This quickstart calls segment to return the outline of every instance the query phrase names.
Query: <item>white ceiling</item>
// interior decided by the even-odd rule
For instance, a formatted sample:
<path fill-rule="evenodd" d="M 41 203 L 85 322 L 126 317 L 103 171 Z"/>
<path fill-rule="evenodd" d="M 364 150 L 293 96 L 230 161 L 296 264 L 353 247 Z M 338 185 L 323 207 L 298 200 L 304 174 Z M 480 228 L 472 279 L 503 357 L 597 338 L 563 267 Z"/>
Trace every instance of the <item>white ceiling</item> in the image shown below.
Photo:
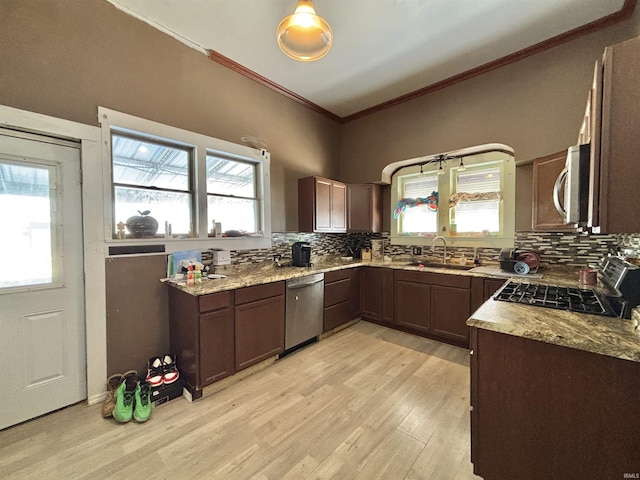
<path fill-rule="evenodd" d="M 276 28 L 282 19 L 293 12 L 297 0 L 108 0 L 114 5 L 188 44 L 203 51 L 213 50 L 340 117 L 345 117 L 483 65 L 589 23 L 621 9 L 625 0 L 314 0 L 315 11 L 331 25 L 334 35 L 334 46 L 325 57 L 315 62 L 296 62 L 280 51 L 276 43 Z"/>

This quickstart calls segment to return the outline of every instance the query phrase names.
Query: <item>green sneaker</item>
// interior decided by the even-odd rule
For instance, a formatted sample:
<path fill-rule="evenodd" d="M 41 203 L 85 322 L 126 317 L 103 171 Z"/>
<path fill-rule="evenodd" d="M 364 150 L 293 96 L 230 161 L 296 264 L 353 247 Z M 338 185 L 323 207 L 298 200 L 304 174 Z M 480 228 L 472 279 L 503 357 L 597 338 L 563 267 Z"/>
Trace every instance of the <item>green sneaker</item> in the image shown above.
<path fill-rule="evenodd" d="M 135 391 L 135 405 L 133 413 L 134 419 L 138 422 L 145 422 L 150 418 L 152 407 L 150 385 L 146 382 L 141 382 L 137 387 Z"/>
<path fill-rule="evenodd" d="M 121 384 L 116 391 L 115 397 L 116 399 L 116 403 L 112 414 L 115 420 L 121 423 L 129 422 L 133 418 L 134 402 L 134 398 L 138 383 L 137 376 L 133 375 L 127 375 L 123 380 Z"/>

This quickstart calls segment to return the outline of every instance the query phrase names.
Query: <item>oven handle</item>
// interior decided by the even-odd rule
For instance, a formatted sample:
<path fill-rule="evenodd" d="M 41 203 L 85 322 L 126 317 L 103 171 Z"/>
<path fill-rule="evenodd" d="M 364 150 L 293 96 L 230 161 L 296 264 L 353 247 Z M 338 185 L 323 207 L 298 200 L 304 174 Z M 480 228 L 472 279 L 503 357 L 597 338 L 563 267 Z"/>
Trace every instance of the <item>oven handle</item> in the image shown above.
<path fill-rule="evenodd" d="M 553 189 L 553 198 L 554 204 L 557 210 L 566 222 L 567 218 L 567 213 L 564 207 L 561 203 L 560 198 L 560 191 L 564 182 L 565 182 L 568 172 L 566 166 L 560 173 L 557 178 Z"/>

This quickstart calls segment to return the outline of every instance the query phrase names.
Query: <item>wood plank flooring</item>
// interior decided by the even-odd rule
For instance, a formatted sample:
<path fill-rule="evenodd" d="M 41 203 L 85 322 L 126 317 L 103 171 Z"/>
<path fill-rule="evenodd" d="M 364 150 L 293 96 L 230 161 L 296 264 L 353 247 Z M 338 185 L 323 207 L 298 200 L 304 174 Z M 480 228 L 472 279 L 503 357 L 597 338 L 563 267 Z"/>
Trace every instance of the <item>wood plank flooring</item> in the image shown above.
<path fill-rule="evenodd" d="M 480 479 L 471 473 L 469 422 L 469 351 L 365 322 L 361 322 L 322 341 L 283 358 L 274 365 L 193 404 L 181 398 L 156 408 L 146 424 L 128 423 L 122 425 L 100 416 L 101 405 L 88 406 L 80 404 L 0 432 L 0 479 L 107 479 L 111 478 L 178 479 L 204 478 L 215 479 L 294 480 L 312 479 L 367 480 L 379 479 L 442 480 Z"/>

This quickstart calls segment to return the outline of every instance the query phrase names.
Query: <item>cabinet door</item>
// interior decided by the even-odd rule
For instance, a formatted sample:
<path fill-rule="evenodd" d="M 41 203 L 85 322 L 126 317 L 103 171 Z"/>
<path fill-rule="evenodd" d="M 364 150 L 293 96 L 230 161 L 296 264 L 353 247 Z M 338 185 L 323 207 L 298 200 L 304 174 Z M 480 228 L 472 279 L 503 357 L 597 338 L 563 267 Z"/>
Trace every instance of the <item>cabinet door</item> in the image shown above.
<path fill-rule="evenodd" d="M 485 301 L 492 297 L 498 289 L 502 287 L 506 280 L 494 279 L 484 278 L 484 299 Z"/>
<path fill-rule="evenodd" d="M 346 185 L 338 182 L 332 182 L 331 188 L 332 188 L 331 206 L 332 224 L 332 231 L 337 232 L 346 232 L 347 227 L 346 222 Z"/>
<path fill-rule="evenodd" d="M 233 311 L 230 307 L 222 310 L 200 315 L 200 337 L 199 341 L 200 359 L 200 373 L 199 386 L 205 386 L 231 375 L 235 372 L 234 367 L 234 326 Z"/>
<path fill-rule="evenodd" d="M 640 69 L 640 38 L 636 37 L 623 43 L 606 48 L 603 63 L 602 99 L 600 139 L 600 153 L 598 205 L 598 229 L 593 233 L 611 234 L 640 232 L 640 217 L 637 213 L 638 185 L 640 181 L 640 163 L 637 158 L 640 147 L 640 116 L 638 112 L 640 108 L 640 77 L 637 73 Z"/>
<path fill-rule="evenodd" d="M 280 353 L 284 350 L 284 296 L 276 296 L 235 307 L 235 366 L 237 371 L 248 367 Z"/>
<path fill-rule="evenodd" d="M 381 320 L 382 318 L 381 312 L 382 304 L 382 299 L 380 294 L 381 290 L 381 269 L 370 267 L 364 267 L 362 271 L 362 317 L 373 320 Z"/>
<path fill-rule="evenodd" d="M 322 232 L 330 232 L 332 228 L 332 182 L 320 178 L 316 178 L 315 183 L 315 231 Z"/>
<path fill-rule="evenodd" d="M 404 280 L 397 280 L 395 284 L 395 322 L 400 325 L 412 328 L 425 333 L 429 333 L 431 329 L 430 299 L 431 293 L 431 288 L 428 284 L 412 282 Z"/>
<path fill-rule="evenodd" d="M 465 324 L 470 315 L 470 303 L 471 295 L 469 290 L 440 286 L 431 286 L 431 330 L 433 334 L 445 337 L 468 344 L 469 338 L 469 327 Z"/>
<path fill-rule="evenodd" d="M 555 207 L 553 199 L 553 191 L 556 180 L 561 171 L 564 169 L 566 161 L 566 151 L 562 151 L 551 155 L 534 160 L 533 167 L 533 217 L 532 226 L 534 231 L 565 231 L 574 229 L 571 225 L 565 225 L 564 220 Z"/>
<path fill-rule="evenodd" d="M 381 186 L 373 184 L 351 184 L 347 186 L 347 217 L 348 221 L 347 230 L 350 232 L 380 232 L 382 223 L 381 216 Z"/>

